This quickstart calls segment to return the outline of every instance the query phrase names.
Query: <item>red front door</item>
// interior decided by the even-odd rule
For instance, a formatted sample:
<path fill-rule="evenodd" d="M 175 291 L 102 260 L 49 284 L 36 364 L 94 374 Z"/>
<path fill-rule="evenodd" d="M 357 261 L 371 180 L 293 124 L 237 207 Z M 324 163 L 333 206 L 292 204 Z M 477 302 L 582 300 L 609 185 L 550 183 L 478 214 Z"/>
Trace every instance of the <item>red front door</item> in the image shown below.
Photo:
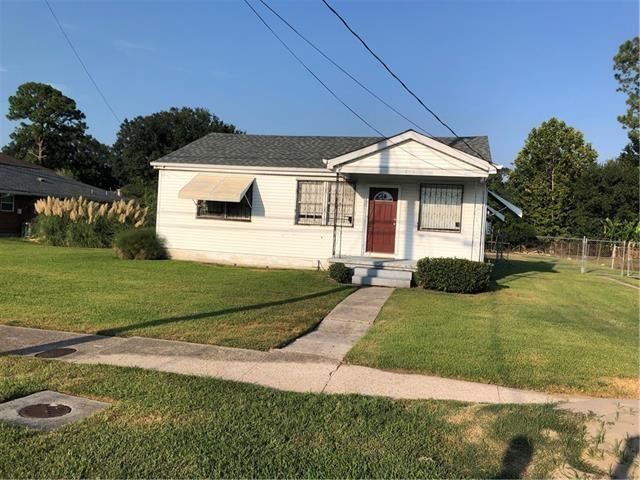
<path fill-rule="evenodd" d="M 392 188 L 370 188 L 368 215 L 366 248 L 367 252 L 381 253 L 394 253 L 395 247 L 396 215 L 396 210 L 398 194 L 398 189 Z"/>

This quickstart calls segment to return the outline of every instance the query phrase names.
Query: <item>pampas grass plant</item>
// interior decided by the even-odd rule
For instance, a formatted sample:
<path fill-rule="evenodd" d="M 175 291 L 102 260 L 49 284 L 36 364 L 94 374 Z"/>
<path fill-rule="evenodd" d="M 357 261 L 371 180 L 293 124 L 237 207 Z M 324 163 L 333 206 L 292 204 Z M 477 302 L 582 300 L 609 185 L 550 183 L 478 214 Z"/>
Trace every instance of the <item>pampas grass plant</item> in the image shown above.
<path fill-rule="evenodd" d="M 61 199 L 53 197 L 46 197 L 35 202 L 35 209 L 37 216 L 34 228 L 34 237 L 40 241 L 54 246 L 109 247 L 112 243 L 115 233 L 130 229 L 136 229 L 146 225 L 148 213 L 148 208 L 143 208 L 133 200 L 120 200 L 110 203 L 100 203 L 88 200 L 82 197 Z"/>

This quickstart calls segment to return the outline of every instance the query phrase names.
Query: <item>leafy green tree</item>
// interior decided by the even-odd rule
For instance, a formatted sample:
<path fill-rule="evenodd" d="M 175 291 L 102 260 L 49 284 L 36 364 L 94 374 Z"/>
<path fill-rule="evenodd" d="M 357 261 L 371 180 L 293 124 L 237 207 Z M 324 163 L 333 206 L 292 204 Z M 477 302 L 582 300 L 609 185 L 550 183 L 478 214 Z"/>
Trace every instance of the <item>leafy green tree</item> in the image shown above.
<path fill-rule="evenodd" d="M 224 122 L 204 108 L 174 108 L 145 116 L 138 116 L 131 120 L 125 119 L 120 128 L 113 148 L 114 152 L 114 173 L 122 184 L 130 184 L 155 182 L 156 176 L 149 163 L 188 144 L 209 133 L 215 132 L 232 133 L 240 133 L 235 126 Z"/>
<path fill-rule="evenodd" d="M 514 169 L 509 178 L 509 183 L 516 199 L 525 212 L 528 222 L 532 224 L 539 235 L 563 235 L 571 233 L 570 212 L 576 208 L 576 184 L 586 171 L 596 164 L 597 152 L 585 141 L 582 133 L 558 119 L 552 118 L 532 130 L 526 139 L 524 147 L 519 153 L 514 164 Z"/>
<path fill-rule="evenodd" d="M 638 146 L 640 142 L 640 37 L 635 37 L 632 39 L 628 40 L 621 44 L 617 53 L 614 57 L 614 76 L 619 84 L 617 90 L 627 95 L 626 103 L 628 107 L 625 114 L 618 116 L 618 120 L 628 132 L 631 144 L 637 156 L 639 150 Z"/>
<path fill-rule="evenodd" d="M 86 183 L 107 189 L 117 186 L 111 172 L 111 153 L 108 147 L 86 133 L 85 115 L 77 107 L 75 101 L 50 85 L 36 82 L 29 82 L 19 86 L 15 94 L 9 97 L 9 110 L 7 116 L 8 120 L 20 120 L 20 123 L 10 135 L 11 141 L 2 150 L 9 155 L 56 170 L 70 177 Z"/>
<path fill-rule="evenodd" d="M 74 145 L 74 154 L 68 168 L 72 174 L 73 178 L 92 185 L 112 190 L 120 185 L 113 175 L 112 169 L 113 157 L 110 147 L 106 146 L 90 135 L 82 135 Z"/>

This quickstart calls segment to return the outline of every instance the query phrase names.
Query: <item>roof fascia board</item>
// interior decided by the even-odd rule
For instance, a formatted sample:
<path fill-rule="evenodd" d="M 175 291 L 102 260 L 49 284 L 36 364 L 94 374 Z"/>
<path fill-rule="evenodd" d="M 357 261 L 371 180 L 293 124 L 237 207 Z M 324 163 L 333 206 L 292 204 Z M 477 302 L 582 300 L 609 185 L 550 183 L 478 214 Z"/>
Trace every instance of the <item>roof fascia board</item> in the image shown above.
<path fill-rule="evenodd" d="M 323 168 L 284 167 L 235 166 L 233 165 L 207 164 L 197 164 L 166 162 L 157 162 L 150 162 L 154 169 L 159 170 L 185 171 L 204 172 L 229 173 L 249 173 L 291 176 L 306 175 L 314 175 L 330 177 L 334 177 L 336 173 Z"/>
<path fill-rule="evenodd" d="M 347 166 L 338 170 L 340 173 L 349 174 L 387 175 L 400 175 L 409 176 L 432 177 L 443 177 L 450 178 L 454 177 L 477 178 L 487 178 L 490 173 L 476 170 L 453 170 L 431 169 L 417 169 L 399 168 L 391 169 L 386 172 L 381 172 L 369 167 L 358 168 L 357 166 Z"/>

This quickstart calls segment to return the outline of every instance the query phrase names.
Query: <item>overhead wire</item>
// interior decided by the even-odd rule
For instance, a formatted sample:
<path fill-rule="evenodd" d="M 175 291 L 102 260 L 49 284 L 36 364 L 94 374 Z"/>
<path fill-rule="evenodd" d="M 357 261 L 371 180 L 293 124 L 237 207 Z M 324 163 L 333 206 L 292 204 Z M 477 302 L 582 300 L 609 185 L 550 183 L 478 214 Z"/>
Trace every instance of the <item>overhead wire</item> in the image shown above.
<path fill-rule="evenodd" d="M 444 121 L 412 90 L 405 83 L 381 58 L 378 54 L 376 54 L 363 38 L 353 29 L 342 15 L 325 0 L 321 0 L 326 7 L 334 14 L 347 29 L 364 47 L 387 71 L 393 78 L 397 80 L 406 91 L 417 100 L 420 105 L 430 113 L 433 117 L 459 140 L 460 140 L 483 160 L 487 161 L 479 152 L 470 145 L 464 138 L 459 135 Z"/>
<path fill-rule="evenodd" d="M 105 95 L 89 71 L 85 63 L 79 54 L 66 32 L 54 11 L 48 0 L 43 0 L 64 37 L 70 48 L 82 67 L 84 71 L 107 107 L 117 122 L 121 122 L 119 117 L 107 99 Z"/>

